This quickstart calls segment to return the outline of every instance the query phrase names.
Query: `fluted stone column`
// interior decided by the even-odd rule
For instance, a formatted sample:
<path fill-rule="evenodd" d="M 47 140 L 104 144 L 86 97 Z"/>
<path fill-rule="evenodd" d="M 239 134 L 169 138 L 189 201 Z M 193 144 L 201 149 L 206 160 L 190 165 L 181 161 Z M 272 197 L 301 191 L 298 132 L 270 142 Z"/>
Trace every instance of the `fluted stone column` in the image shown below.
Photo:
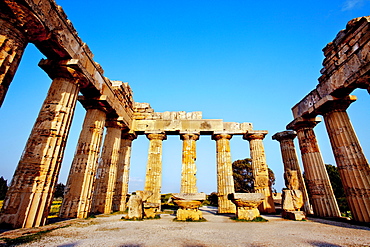
<path fill-rule="evenodd" d="M 136 138 L 136 134 L 132 133 L 123 133 L 121 139 L 118 164 L 117 165 L 117 175 L 113 203 L 113 211 L 126 211 L 126 197 L 128 193 L 129 177 L 130 166 L 131 152 L 132 141 Z"/>
<path fill-rule="evenodd" d="M 338 169 L 344 189 L 349 206 L 354 220 L 362 222 L 370 222 L 370 169 L 369 164 L 364 154 L 356 134 L 346 111 L 347 107 L 355 100 L 354 98 L 346 100 L 338 100 L 330 102 L 323 106 L 325 113 L 323 113 L 326 127 L 328 133 Z"/>
<path fill-rule="evenodd" d="M 110 121 L 106 121 L 106 134 L 104 140 L 103 148 L 99 164 L 97 169 L 96 180 L 94 191 L 92 213 L 101 213 L 108 214 L 112 212 L 112 204 L 116 180 L 117 172 L 117 166 L 119 157 L 119 153 L 121 141 L 121 127 L 115 119 Z"/>
<path fill-rule="evenodd" d="M 230 140 L 233 136 L 230 134 L 212 134 L 212 139 L 216 141 L 217 172 L 218 197 L 218 213 L 236 213 L 236 206 L 231 202 L 233 201 L 228 200 L 228 194 L 235 193 L 234 183 L 233 176 L 232 167 L 232 163 L 230 149 Z"/>
<path fill-rule="evenodd" d="M 5 16 L 2 16 L 2 13 L 0 13 L 0 72 L 0 107 L 1 107 L 10 84 L 15 74 L 18 67 L 23 54 L 28 42 L 23 32 L 18 29 L 14 24 L 6 20 Z"/>
<path fill-rule="evenodd" d="M 77 100 L 79 89 L 75 79 L 61 78 L 55 78 L 52 83 L 33 128 L 21 158 L 14 174 L 11 185 L 6 196 L 0 219 L 1 222 L 11 224 L 14 228 L 29 227 L 37 227 L 45 224 L 49 211 L 52 202 L 54 189 L 57 182 L 66 143 L 72 120 Z"/>
<path fill-rule="evenodd" d="M 294 139 L 297 135 L 296 131 L 289 130 L 285 131 L 279 132 L 272 136 L 272 139 L 279 141 L 281 150 L 285 173 L 288 169 L 293 171 L 297 171 L 298 178 L 299 182 L 299 190 L 301 190 L 303 195 L 304 205 L 304 211 L 308 214 L 313 214 L 312 207 L 310 203 L 306 187 L 301 170 L 299 165 L 298 158 L 296 152 L 294 143 Z"/>
<path fill-rule="evenodd" d="M 313 129 L 320 120 L 320 118 L 310 119 L 297 119 L 287 126 L 290 129 L 294 129 L 297 133 L 300 148 L 307 186 L 310 196 L 310 201 L 313 207 L 314 214 L 321 217 L 339 217 L 340 213 L 333 191 L 325 166 Z"/>
<path fill-rule="evenodd" d="M 66 186 L 64 199 L 61 207 L 60 214 L 61 218 L 87 218 L 91 209 L 92 195 L 99 155 L 106 116 L 105 112 L 96 108 L 88 108 L 86 114 L 78 142 L 73 162 L 72 163 Z"/>
<path fill-rule="evenodd" d="M 181 134 L 180 137 L 183 141 L 182 158 L 182 171 L 181 186 L 180 193 L 197 193 L 196 176 L 197 169 L 196 168 L 196 142 L 199 138 L 199 134 Z"/>
<path fill-rule="evenodd" d="M 252 161 L 252 165 L 254 180 L 254 191 L 257 193 L 261 193 L 265 195 L 265 199 L 262 203 L 258 208 L 261 213 L 274 213 L 275 211 L 274 200 L 273 202 L 271 187 L 269 179 L 268 171 L 268 167 L 266 162 L 266 158 L 263 144 L 263 140 L 268 131 L 254 131 L 244 134 L 243 138 L 249 141 L 250 147 L 250 154 Z"/>
<path fill-rule="evenodd" d="M 162 171 L 162 141 L 167 139 L 166 134 L 162 133 L 154 133 L 146 135 L 150 142 L 149 146 L 147 166 L 145 184 L 144 190 L 153 192 L 153 194 L 146 202 L 153 203 L 161 203 L 161 193 Z"/>

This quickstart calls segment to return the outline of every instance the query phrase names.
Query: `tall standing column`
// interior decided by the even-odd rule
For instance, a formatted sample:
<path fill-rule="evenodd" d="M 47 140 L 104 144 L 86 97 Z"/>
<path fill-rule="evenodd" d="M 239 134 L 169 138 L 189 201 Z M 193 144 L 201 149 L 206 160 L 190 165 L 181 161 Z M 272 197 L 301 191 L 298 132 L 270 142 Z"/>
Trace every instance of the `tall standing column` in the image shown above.
<path fill-rule="evenodd" d="M 354 96 L 353 96 L 347 100 L 340 100 L 330 101 L 325 104 L 322 109 L 326 127 L 328 133 L 338 169 L 350 209 L 353 217 L 356 221 L 365 222 L 370 222 L 370 166 L 364 154 L 356 134 L 346 111 L 351 102 L 355 100 Z"/>
<path fill-rule="evenodd" d="M 304 182 L 303 176 L 300 168 L 296 151 L 294 144 L 294 139 L 297 135 L 295 131 L 285 131 L 279 132 L 272 136 L 272 139 L 279 141 L 281 150 L 285 173 L 288 169 L 293 171 L 297 171 L 297 174 L 299 182 L 299 190 L 301 190 L 303 195 L 304 205 L 304 211 L 308 214 L 313 214 L 312 207 L 310 204 L 306 186 Z"/>
<path fill-rule="evenodd" d="M 299 118 L 295 120 L 286 127 L 289 129 L 294 129 L 297 133 L 305 174 L 308 189 L 310 197 L 310 201 L 312 204 L 315 215 L 322 217 L 340 217 L 340 213 L 333 191 L 325 166 L 313 129 L 320 121 L 320 118 L 308 119 Z"/>
<path fill-rule="evenodd" d="M 11 23 L 0 13 L 0 72 L 0 107 L 1 107 L 10 84 L 13 78 L 18 67 L 23 54 L 28 42 L 25 36 L 22 31 Z"/>
<path fill-rule="evenodd" d="M 34 126 L 16 170 L 10 187 L 5 199 L 0 220 L 3 223 L 11 224 L 14 228 L 29 227 L 37 227 L 45 224 L 49 211 L 52 202 L 54 189 L 57 182 L 66 143 L 72 120 L 77 100 L 79 89 L 76 79 L 60 78 L 59 77 L 54 79 L 52 83 Z"/>
<path fill-rule="evenodd" d="M 73 162 L 72 163 L 66 186 L 64 199 L 61 207 L 60 214 L 61 218 L 87 218 L 91 209 L 92 195 L 99 155 L 106 116 L 105 112 L 96 108 L 88 108 L 86 114 L 78 142 Z"/>
<path fill-rule="evenodd" d="M 261 193 L 265 195 L 265 199 L 259 207 L 260 212 L 265 213 L 274 213 L 275 211 L 274 200 L 273 202 L 271 187 L 269 179 L 268 171 L 268 167 L 266 162 L 266 158 L 263 144 L 263 140 L 268 131 L 252 131 L 254 132 L 249 132 L 242 137 L 249 141 L 250 147 L 250 154 L 252 161 L 252 165 L 254 180 L 254 191 L 257 193 Z"/>
<path fill-rule="evenodd" d="M 94 213 L 101 213 L 108 214 L 112 212 L 112 204 L 116 180 L 117 172 L 117 165 L 119 157 L 119 153 L 121 140 L 121 132 L 122 132 L 120 124 L 115 120 L 106 121 L 106 134 L 104 140 L 103 148 L 100 161 L 98 167 L 96 177 L 96 184 L 94 188 L 93 202 L 92 211 Z"/>
<path fill-rule="evenodd" d="M 126 211 L 126 198 L 128 193 L 129 177 L 130 166 L 131 152 L 132 141 L 136 138 L 136 134 L 132 133 L 123 133 L 121 139 L 118 164 L 117 165 L 117 177 L 115 185 L 115 189 L 113 201 L 113 211 Z"/>
<path fill-rule="evenodd" d="M 181 186 L 180 193 L 197 193 L 196 176 L 197 171 L 195 162 L 196 158 L 196 142 L 199 138 L 199 134 L 181 134 L 180 137 L 183 141 L 182 158 L 182 171 Z"/>
<path fill-rule="evenodd" d="M 153 133 L 151 134 L 147 134 L 147 137 L 150 141 L 148 155 L 147 169 L 146 172 L 145 186 L 144 190 L 153 192 L 153 194 L 146 202 L 153 203 L 161 203 L 161 193 L 162 171 L 162 141 L 167 139 L 166 134 L 162 133 Z"/>
<path fill-rule="evenodd" d="M 217 172 L 218 197 L 218 213 L 236 213 L 236 206 L 231 202 L 233 201 L 228 200 L 228 194 L 235 193 L 234 183 L 233 176 L 232 167 L 232 163 L 230 149 L 230 140 L 233 136 L 230 134 L 212 134 L 212 139 L 216 141 Z"/>

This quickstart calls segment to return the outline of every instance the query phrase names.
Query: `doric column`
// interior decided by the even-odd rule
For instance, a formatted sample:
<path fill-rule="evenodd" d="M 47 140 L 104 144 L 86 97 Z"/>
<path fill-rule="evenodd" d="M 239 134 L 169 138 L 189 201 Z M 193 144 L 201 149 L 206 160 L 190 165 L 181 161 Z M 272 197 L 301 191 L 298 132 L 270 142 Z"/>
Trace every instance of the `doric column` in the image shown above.
<path fill-rule="evenodd" d="M 266 161 L 265 153 L 264 149 L 263 140 L 265 136 L 268 132 L 266 131 L 252 131 L 244 134 L 243 138 L 249 141 L 250 147 L 250 154 L 252 161 L 252 165 L 254 180 L 254 191 L 257 193 L 261 193 L 265 195 L 265 199 L 262 204 L 258 207 L 261 213 L 274 213 L 275 211 L 274 200 L 273 202 L 271 187 L 269 179 L 268 171 L 268 167 Z"/>
<path fill-rule="evenodd" d="M 146 173 L 145 186 L 144 190 L 153 192 L 153 195 L 146 202 L 153 203 L 161 203 L 160 198 L 161 200 L 162 165 L 162 141 L 167 139 L 166 134 L 162 133 L 154 133 L 145 135 L 150 141 L 149 146 L 147 166 Z"/>
<path fill-rule="evenodd" d="M 131 152 L 132 141 L 138 137 L 133 133 L 122 133 L 120 148 L 119 154 L 119 158 L 117 166 L 117 176 L 115 185 L 115 189 L 113 203 L 113 211 L 126 211 L 126 198 L 128 193 L 129 177 L 130 166 Z"/>
<path fill-rule="evenodd" d="M 217 169 L 217 175 L 218 197 L 218 213 L 236 213 L 236 206 L 231 202 L 233 201 L 228 200 L 228 194 L 235 193 L 234 183 L 233 176 L 232 167 L 232 163 L 230 149 L 230 140 L 233 136 L 230 134 L 212 134 L 212 139 L 216 141 L 216 147 Z"/>
<path fill-rule="evenodd" d="M 0 13 L 0 72 L 0 107 L 1 107 L 10 84 L 14 76 L 28 42 L 22 31 L 19 30 L 13 23 L 9 22 L 5 16 L 3 16 L 3 13 Z"/>
<path fill-rule="evenodd" d="M 182 158 L 182 171 L 181 186 L 180 193 L 197 193 L 196 176 L 197 171 L 195 162 L 196 160 L 196 142 L 199 138 L 199 134 L 181 134 L 180 137 L 183 141 Z"/>
<path fill-rule="evenodd" d="M 364 154 L 361 146 L 346 111 L 347 107 L 356 99 L 353 95 L 346 98 L 347 99 L 329 101 L 324 104 L 320 110 L 322 111 L 326 127 L 328 133 L 338 169 L 347 199 L 353 217 L 356 221 L 365 222 L 370 222 L 370 169 L 369 164 Z"/>
<path fill-rule="evenodd" d="M 60 214 L 61 218 L 87 218 L 91 209 L 92 195 L 101 144 L 102 137 L 104 129 L 106 114 L 103 110 L 99 109 L 94 107 L 95 108 L 87 108 L 87 111 L 78 142 L 75 154 L 70 171 L 66 186 L 64 199 L 61 207 Z"/>
<path fill-rule="evenodd" d="M 303 195 L 304 205 L 304 211 L 308 214 L 313 214 L 312 207 L 310 204 L 308 195 L 306 187 L 301 170 L 299 165 L 298 158 L 296 152 L 294 143 L 294 139 L 297 135 L 295 131 L 289 130 L 285 131 L 279 132 L 272 136 L 272 139 L 279 141 L 281 150 L 285 173 L 288 169 L 293 171 L 297 171 L 298 178 L 299 182 L 299 190 L 301 190 Z"/>
<path fill-rule="evenodd" d="M 14 228 L 29 227 L 36 227 L 44 225 L 52 202 L 54 189 L 57 182 L 66 143 L 74 112 L 77 100 L 79 89 L 76 79 L 56 77 L 53 81 L 35 123 L 21 158 L 17 167 L 10 187 L 5 200 L 0 219 L 1 222 L 11 224 Z"/>
<path fill-rule="evenodd" d="M 110 120 L 106 122 L 106 133 L 105 137 L 101 156 L 99 164 L 97 170 L 96 179 L 96 183 L 94 189 L 92 212 L 95 213 L 101 213 L 108 214 L 112 212 L 112 204 L 116 180 L 120 146 L 121 142 L 122 126 L 117 120 Z"/>
<path fill-rule="evenodd" d="M 339 217 L 340 213 L 332 188 L 325 166 L 316 138 L 313 128 L 321 121 L 320 118 L 308 119 L 299 118 L 295 120 L 286 127 L 289 129 L 294 129 L 297 133 L 305 175 L 311 203 L 312 203 L 314 214 L 321 217 Z"/>

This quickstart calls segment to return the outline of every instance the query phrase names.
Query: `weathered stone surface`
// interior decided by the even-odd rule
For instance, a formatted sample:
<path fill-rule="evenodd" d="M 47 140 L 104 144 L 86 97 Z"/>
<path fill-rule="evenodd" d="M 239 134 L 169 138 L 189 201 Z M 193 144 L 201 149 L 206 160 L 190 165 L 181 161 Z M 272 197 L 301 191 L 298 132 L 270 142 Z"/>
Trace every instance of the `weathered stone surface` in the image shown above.
<path fill-rule="evenodd" d="M 173 193 L 172 196 L 173 199 L 176 200 L 197 200 L 201 201 L 206 200 L 206 194 L 204 193 Z"/>
<path fill-rule="evenodd" d="M 232 193 L 228 195 L 228 197 L 236 206 L 236 215 L 238 219 L 249 220 L 254 220 L 255 218 L 260 216 L 260 213 L 257 207 L 262 203 L 263 203 L 265 199 L 265 195 L 262 193 Z"/>
<path fill-rule="evenodd" d="M 250 145 L 250 153 L 252 161 L 252 165 L 254 180 L 254 192 L 261 193 L 265 195 L 265 199 L 261 205 L 260 204 L 259 210 L 263 213 L 271 213 L 275 212 L 275 208 L 272 196 L 271 186 L 270 185 L 268 173 L 268 167 L 266 162 L 266 158 L 263 143 L 264 136 L 269 132 L 265 131 L 251 131 L 244 135 L 244 139 L 248 140 Z"/>
<path fill-rule="evenodd" d="M 218 197 L 218 213 L 235 213 L 236 211 L 235 205 L 227 198 L 228 194 L 235 192 L 234 186 L 234 182 L 232 172 L 232 165 L 230 149 L 230 140 L 233 136 L 229 134 L 216 134 L 212 136 L 212 139 L 216 141 L 216 147 L 217 169 L 217 175 Z"/>
<path fill-rule="evenodd" d="M 197 193 L 196 178 L 196 173 L 197 171 L 195 162 L 196 158 L 196 142 L 199 138 L 199 134 L 183 134 L 180 136 L 183 141 L 182 158 L 182 171 L 181 182 L 180 193 Z"/>
<path fill-rule="evenodd" d="M 286 219 L 295 220 L 299 221 L 307 219 L 306 218 L 306 216 L 304 212 L 302 211 L 283 211 L 282 213 L 282 217 Z"/>
<path fill-rule="evenodd" d="M 178 208 L 176 215 L 176 219 L 180 221 L 187 221 L 185 220 L 197 221 L 203 218 L 202 212 L 197 209 L 190 209 L 180 208 L 179 210 Z"/>
<path fill-rule="evenodd" d="M 283 190 L 282 201 L 282 206 L 283 210 L 288 211 L 299 211 L 303 205 L 304 204 L 303 199 L 303 195 L 301 191 L 299 190 Z"/>
<path fill-rule="evenodd" d="M 140 195 L 131 195 L 127 205 L 128 209 L 128 213 L 127 218 L 130 219 L 142 219 L 143 217 L 143 201 Z"/>

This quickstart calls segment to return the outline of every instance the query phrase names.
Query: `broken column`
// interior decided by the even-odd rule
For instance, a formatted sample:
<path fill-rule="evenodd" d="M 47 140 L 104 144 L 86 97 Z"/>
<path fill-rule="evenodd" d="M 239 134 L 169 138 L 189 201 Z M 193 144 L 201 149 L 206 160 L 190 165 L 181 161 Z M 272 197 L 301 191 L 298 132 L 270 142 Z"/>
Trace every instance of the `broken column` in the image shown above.
<path fill-rule="evenodd" d="M 0 221 L 11 225 L 15 228 L 32 227 L 37 227 L 45 224 L 53 198 L 54 189 L 57 182 L 66 143 L 74 112 L 77 100 L 79 89 L 78 78 L 68 77 L 68 72 L 73 69 L 65 68 L 58 72 L 51 85 L 46 98 L 42 106 L 14 175 L 12 181 L 5 199 Z M 60 74 L 64 74 L 67 77 L 61 77 Z"/>
<path fill-rule="evenodd" d="M 299 143 L 305 174 L 308 189 L 310 196 L 310 201 L 312 204 L 315 215 L 323 217 L 339 217 L 340 213 L 323 160 L 316 138 L 313 128 L 321 121 L 320 118 L 307 119 L 299 118 L 291 122 L 286 128 L 296 130 Z"/>
<path fill-rule="evenodd" d="M 172 195 L 173 203 L 179 207 L 179 208 L 176 213 L 176 219 L 180 221 L 198 221 L 203 219 L 203 217 L 202 213 L 199 209 L 199 207 L 204 200 L 206 200 L 206 194 L 204 193 L 173 193 Z"/>
<path fill-rule="evenodd" d="M 100 161 L 97 169 L 96 180 L 96 184 L 94 190 L 92 213 L 101 213 L 108 214 L 112 212 L 112 204 L 116 180 L 117 170 L 117 165 L 119 157 L 119 153 L 121 141 L 121 129 L 123 126 L 116 120 L 110 120 L 106 122 L 106 134 L 104 140 L 103 148 Z"/>
<path fill-rule="evenodd" d="M 66 186 L 64 198 L 60 211 L 60 218 L 84 218 L 88 217 L 91 209 L 92 197 L 93 189 L 100 150 L 106 117 L 106 113 L 103 109 L 99 108 L 99 104 L 94 100 L 90 100 L 90 107 L 87 102 L 84 104 L 87 109 L 85 118 L 80 135 L 72 164 Z"/>
<path fill-rule="evenodd" d="M 0 107 L 1 107 L 10 84 L 15 74 L 18 67 L 23 54 L 28 42 L 24 34 L 19 27 L 16 27 L 14 22 L 9 22 L 7 17 L 4 14 L 5 10 L 2 9 L 0 15 L 0 72 Z"/>
<path fill-rule="evenodd" d="M 122 212 L 126 210 L 126 201 L 128 192 L 129 178 L 131 151 L 132 141 L 136 138 L 136 134 L 132 133 L 122 133 L 120 148 L 119 154 L 119 158 L 117 166 L 117 176 L 115 186 L 113 202 L 113 211 L 122 211 Z"/>
<path fill-rule="evenodd" d="M 199 138 L 199 134 L 181 134 L 180 136 L 183 141 L 182 158 L 182 171 L 181 186 L 180 193 L 197 193 L 196 178 L 196 173 L 197 171 L 195 162 L 196 158 L 196 142 Z"/>
<path fill-rule="evenodd" d="M 338 170 L 344 189 L 349 206 L 354 220 L 362 222 L 370 222 L 370 166 L 365 156 L 357 136 L 346 111 L 350 104 L 356 100 L 356 96 L 349 96 L 342 99 L 333 99 L 325 102 L 318 110 L 322 112 L 334 155 L 337 164 Z"/>
<path fill-rule="evenodd" d="M 260 213 L 258 209 L 258 206 L 265 201 L 265 195 L 261 193 L 232 193 L 228 195 L 228 197 L 236 206 L 237 210 L 236 211 L 236 217 L 239 219 L 250 221 L 254 220 L 255 218 L 260 217 Z"/>
<path fill-rule="evenodd" d="M 156 203 L 160 205 L 161 201 L 161 196 L 162 162 L 162 141 L 167 139 L 166 134 L 162 133 L 152 133 L 147 135 L 147 137 L 150 141 L 149 146 L 148 157 L 144 190 L 153 192 L 153 194 L 148 200 L 149 203 Z"/>
<path fill-rule="evenodd" d="M 250 154 L 252 161 L 252 165 L 254 180 L 254 191 L 257 193 L 261 193 L 265 195 L 265 199 L 263 203 L 259 207 L 259 211 L 263 213 L 274 213 L 275 211 L 274 200 L 273 202 L 271 187 L 269 179 L 268 170 L 263 143 L 263 139 L 268 132 L 266 131 L 252 131 L 244 134 L 243 138 L 249 141 L 250 147 Z"/>
<path fill-rule="evenodd" d="M 298 178 L 299 185 L 298 189 L 302 192 L 304 203 L 304 211 L 308 214 L 313 214 L 312 207 L 310 204 L 308 195 L 306 187 L 301 170 L 299 164 L 294 144 L 294 139 L 297 135 L 295 131 L 289 130 L 285 131 L 279 132 L 272 136 L 272 139 L 279 141 L 281 150 L 285 173 L 287 170 L 296 171 Z"/>
<path fill-rule="evenodd" d="M 228 194 L 235 192 L 232 168 L 232 163 L 230 149 L 230 140 L 233 136 L 229 134 L 212 134 L 212 139 L 216 141 L 217 172 L 218 197 L 218 213 L 235 213 L 236 209 L 235 205 L 228 199 Z"/>

